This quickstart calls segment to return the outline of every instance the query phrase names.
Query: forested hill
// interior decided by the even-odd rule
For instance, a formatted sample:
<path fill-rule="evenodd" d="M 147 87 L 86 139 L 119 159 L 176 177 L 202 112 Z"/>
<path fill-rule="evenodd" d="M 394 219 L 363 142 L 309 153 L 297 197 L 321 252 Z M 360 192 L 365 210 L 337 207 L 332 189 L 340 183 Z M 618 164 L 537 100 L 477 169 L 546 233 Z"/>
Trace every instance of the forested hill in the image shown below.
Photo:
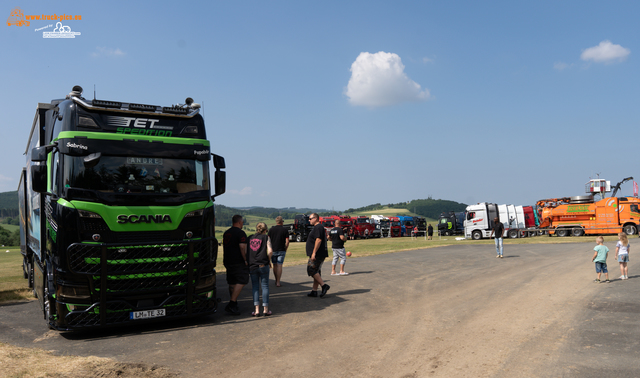
<path fill-rule="evenodd" d="M 6 192 L 0 193 L 0 218 L 11 217 L 18 217 L 18 198 L 17 191 L 13 191 L 11 192 Z"/>
<path fill-rule="evenodd" d="M 459 212 L 465 211 L 467 205 L 463 203 L 459 203 L 454 201 L 428 198 L 429 199 L 421 199 L 398 203 L 394 204 L 382 205 L 380 203 L 354 209 L 352 208 L 348 209 L 343 213 L 353 213 L 369 211 L 373 211 L 385 208 L 391 208 L 406 209 L 421 216 L 433 219 L 438 219 L 441 213 L 450 211 Z"/>

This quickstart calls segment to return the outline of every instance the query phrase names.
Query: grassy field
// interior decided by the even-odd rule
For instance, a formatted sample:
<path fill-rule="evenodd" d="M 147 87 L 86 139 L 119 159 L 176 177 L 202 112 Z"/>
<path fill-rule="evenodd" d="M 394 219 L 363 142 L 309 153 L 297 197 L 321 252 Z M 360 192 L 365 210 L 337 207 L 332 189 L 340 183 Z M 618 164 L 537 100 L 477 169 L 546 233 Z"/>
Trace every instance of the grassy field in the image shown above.
<path fill-rule="evenodd" d="M 390 253 L 408 250 L 425 249 L 460 244 L 473 244 L 486 245 L 489 249 L 493 248 L 494 241 L 486 239 L 478 241 L 468 240 L 457 240 L 453 237 L 442 237 L 434 236 L 434 240 L 428 241 L 422 237 L 415 239 L 406 237 L 400 238 L 387 238 L 363 240 L 350 240 L 345 244 L 346 250 L 352 252 L 352 258 Z M 23 278 L 22 269 L 22 256 L 18 248 L 10 248 L 0 251 L 0 303 L 9 301 L 33 299 L 31 291 L 27 289 L 27 281 Z M 504 239 L 505 246 L 512 244 L 548 244 L 588 242 L 595 244 L 595 236 L 590 236 L 561 238 L 557 237 L 540 236 L 531 238 L 515 239 Z M 307 258 L 305 250 L 305 243 L 292 242 L 290 246 L 285 261 L 285 266 L 301 265 L 307 263 Z M 222 263 L 223 255 L 222 247 L 220 245 L 217 262 L 217 273 L 224 273 L 225 269 Z M 605 236 L 605 242 L 612 242 L 617 241 L 617 235 Z M 247 234 L 251 234 L 251 230 L 244 229 Z M 221 233 L 219 238 L 221 242 Z"/>
<path fill-rule="evenodd" d="M 19 229 L 19 225 L 18 225 L 0 224 L 1 227 L 7 230 L 12 233 Z"/>
<path fill-rule="evenodd" d="M 23 278 L 22 263 L 22 257 L 19 248 L 3 248 L 0 252 L 0 303 L 2 302 L 33 298 L 31 291 L 27 287 L 27 280 Z"/>

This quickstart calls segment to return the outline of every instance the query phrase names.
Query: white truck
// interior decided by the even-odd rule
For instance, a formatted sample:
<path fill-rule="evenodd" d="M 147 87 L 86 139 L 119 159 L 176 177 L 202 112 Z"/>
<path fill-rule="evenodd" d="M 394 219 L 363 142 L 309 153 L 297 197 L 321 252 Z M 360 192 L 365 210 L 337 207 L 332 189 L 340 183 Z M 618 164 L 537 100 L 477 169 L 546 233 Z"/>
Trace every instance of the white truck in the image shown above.
<path fill-rule="evenodd" d="M 372 215 L 370 218 L 371 222 L 375 227 L 373 233 L 375 237 L 390 237 L 390 222 L 389 218 L 382 215 Z"/>
<path fill-rule="evenodd" d="M 504 232 L 503 237 L 518 238 L 516 237 L 527 235 L 518 231 L 526 228 L 525 223 L 525 218 L 523 206 L 517 206 L 504 204 L 500 205 L 485 202 L 467 206 L 466 211 L 466 217 L 464 222 L 465 238 L 470 239 L 479 240 L 483 238 L 489 238 L 494 225 L 494 220 L 497 216 L 504 226 Z"/>

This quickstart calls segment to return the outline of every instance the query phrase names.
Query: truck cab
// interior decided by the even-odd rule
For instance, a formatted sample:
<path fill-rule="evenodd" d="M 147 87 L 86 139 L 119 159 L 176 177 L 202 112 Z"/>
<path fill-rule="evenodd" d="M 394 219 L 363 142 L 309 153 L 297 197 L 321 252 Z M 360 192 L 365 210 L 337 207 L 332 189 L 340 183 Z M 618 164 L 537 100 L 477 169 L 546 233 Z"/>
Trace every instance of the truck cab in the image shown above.
<path fill-rule="evenodd" d="M 199 113 L 200 106 L 188 97 L 184 105 L 160 106 L 82 98 L 82 87 L 75 86 L 66 98 L 38 104 L 25 153 L 27 157 L 18 188 L 20 219 L 21 250 L 25 275 L 37 298 L 49 327 L 59 330 L 72 330 L 132 324 L 149 321 L 214 313 L 217 307 L 216 270 L 218 243 L 215 234 L 214 198 L 225 191 L 225 159 L 211 153 L 203 118 Z M 210 183 L 210 164 L 213 159 L 215 184 Z"/>
<path fill-rule="evenodd" d="M 414 221 L 413 217 L 407 216 L 398 216 L 397 218 L 399 219 L 401 227 L 401 236 L 411 236 L 412 234 L 413 229 L 414 225 Z"/>
<path fill-rule="evenodd" d="M 499 216 L 498 205 L 484 202 L 467 206 L 465 213 L 466 213 L 466 218 L 464 222 L 464 226 L 465 238 L 469 239 L 478 240 L 485 238 L 489 238 L 494 225 L 494 219 Z"/>
<path fill-rule="evenodd" d="M 400 219 L 397 217 L 389 217 L 390 225 L 390 236 L 393 237 L 401 237 L 401 231 L 402 227 L 401 226 Z"/>
<path fill-rule="evenodd" d="M 381 215 L 372 215 L 371 220 L 373 224 L 376 228 L 375 232 L 379 232 L 380 237 L 389 237 L 390 235 L 390 223 L 389 218 Z"/>

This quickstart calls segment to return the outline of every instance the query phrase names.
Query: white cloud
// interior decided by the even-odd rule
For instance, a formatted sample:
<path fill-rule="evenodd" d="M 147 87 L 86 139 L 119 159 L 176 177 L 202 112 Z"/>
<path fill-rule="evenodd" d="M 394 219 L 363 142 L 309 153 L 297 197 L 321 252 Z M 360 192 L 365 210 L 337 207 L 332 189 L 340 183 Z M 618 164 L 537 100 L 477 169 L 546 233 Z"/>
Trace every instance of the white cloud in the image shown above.
<path fill-rule="evenodd" d="M 422 63 L 431 63 L 435 62 L 435 60 L 427 57 L 423 57 L 422 61 L 424 62 Z"/>
<path fill-rule="evenodd" d="M 0 176 L 0 182 L 10 182 L 14 181 L 14 179 L 3 175 L 1 173 Z"/>
<path fill-rule="evenodd" d="M 630 50 L 619 45 L 612 44 L 609 40 L 601 41 L 599 45 L 585 49 L 581 55 L 581 59 L 587 61 L 591 60 L 598 63 L 611 63 L 615 61 L 624 61 L 630 53 Z"/>
<path fill-rule="evenodd" d="M 124 56 L 125 54 L 123 51 L 118 48 L 114 49 L 113 48 L 101 47 L 96 47 L 96 51 L 90 54 L 93 58 L 104 57 L 108 57 L 110 58 L 115 57 L 115 58 Z"/>
<path fill-rule="evenodd" d="M 232 194 L 244 196 L 245 195 L 251 195 L 253 191 L 251 187 L 244 187 L 243 189 L 239 190 L 234 190 L 236 189 L 229 190 L 229 193 Z"/>
<path fill-rule="evenodd" d="M 430 99 L 430 93 L 428 89 L 422 90 L 420 85 L 407 77 L 400 57 L 396 54 L 381 52 L 373 54 L 363 51 L 352 64 L 351 69 L 352 74 L 345 92 L 351 104 L 357 106 L 378 107 L 394 105 L 398 103 L 424 101 Z"/>

